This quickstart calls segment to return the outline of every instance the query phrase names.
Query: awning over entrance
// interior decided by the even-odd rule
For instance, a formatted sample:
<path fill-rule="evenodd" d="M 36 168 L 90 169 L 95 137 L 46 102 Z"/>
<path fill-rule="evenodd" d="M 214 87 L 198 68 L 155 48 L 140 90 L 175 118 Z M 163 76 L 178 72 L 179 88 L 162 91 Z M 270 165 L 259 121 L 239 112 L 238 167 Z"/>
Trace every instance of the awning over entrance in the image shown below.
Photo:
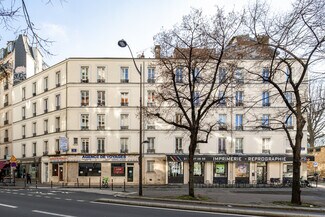
<path fill-rule="evenodd" d="M 8 164 L 7 161 L 0 161 L 0 171 L 2 169 Z"/>

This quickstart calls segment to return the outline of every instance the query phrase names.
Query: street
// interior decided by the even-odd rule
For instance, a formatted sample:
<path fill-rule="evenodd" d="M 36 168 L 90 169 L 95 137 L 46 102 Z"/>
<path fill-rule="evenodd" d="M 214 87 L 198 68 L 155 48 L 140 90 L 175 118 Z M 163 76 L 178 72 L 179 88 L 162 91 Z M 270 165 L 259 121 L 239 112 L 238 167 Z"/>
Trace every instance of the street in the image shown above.
<path fill-rule="evenodd" d="M 153 216 L 157 217 L 164 216 L 174 217 L 172 216 L 203 217 L 215 216 L 219 217 L 224 216 L 242 217 L 243 215 L 199 212 L 180 210 L 167 209 L 147 207 L 143 207 L 93 202 L 96 199 L 104 196 L 94 193 L 74 192 L 58 190 L 44 189 L 0 189 L 0 210 L 1 216 L 12 217 L 27 217 L 50 216 L 73 217 L 107 216 L 119 217 L 132 216 L 136 217 Z"/>

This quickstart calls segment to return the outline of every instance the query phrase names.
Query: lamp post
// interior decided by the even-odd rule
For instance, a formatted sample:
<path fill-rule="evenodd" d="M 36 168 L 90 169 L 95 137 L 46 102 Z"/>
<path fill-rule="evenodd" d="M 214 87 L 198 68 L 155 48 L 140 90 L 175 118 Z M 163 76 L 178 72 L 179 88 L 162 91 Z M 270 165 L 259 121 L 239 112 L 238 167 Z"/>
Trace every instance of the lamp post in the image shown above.
<path fill-rule="evenodd" d="M 139 108 L 140 112 L 139 123 L 139 191 L 138 189 L 139 196 L 141 196 L 143 195 L 142 186 L 142 160 L 143 156 L 142 151 L 142 145 L 143 143 L 147 143 L 147 141 L 142 142 L 142 73 L 139 69 L 136 63 L 132 52 L 131 49 L 127 43 L 124 39 L 122 39 L 118 41 L 118 45 L 123 48 L 127 46 L 129 50 L 135 67 L 137 71 L 140 76 L 140 104 Z"/>

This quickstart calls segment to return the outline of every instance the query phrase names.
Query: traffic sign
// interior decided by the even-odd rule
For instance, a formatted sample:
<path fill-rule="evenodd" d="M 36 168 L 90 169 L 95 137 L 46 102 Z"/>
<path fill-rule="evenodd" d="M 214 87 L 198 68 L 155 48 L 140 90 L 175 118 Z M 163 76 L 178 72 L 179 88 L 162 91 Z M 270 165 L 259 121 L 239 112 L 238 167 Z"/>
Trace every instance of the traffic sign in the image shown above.
<path fill-rule="evenodd" d="M 313 166 L 316 167 L 318 167 L 318 162 L 313 162 Z"/>

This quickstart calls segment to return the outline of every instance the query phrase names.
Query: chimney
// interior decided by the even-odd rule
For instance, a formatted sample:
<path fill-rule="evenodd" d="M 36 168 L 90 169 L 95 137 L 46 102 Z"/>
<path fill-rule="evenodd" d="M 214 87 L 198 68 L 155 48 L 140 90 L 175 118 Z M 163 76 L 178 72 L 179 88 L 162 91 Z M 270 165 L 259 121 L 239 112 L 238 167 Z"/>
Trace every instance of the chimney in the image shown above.
<path fill-rule="evenodd" d="M 160 59 L 161 48 L 160 45 L 155 45 L 154 51 L 155 53 L 155 57 L 156 59 Z"/>

